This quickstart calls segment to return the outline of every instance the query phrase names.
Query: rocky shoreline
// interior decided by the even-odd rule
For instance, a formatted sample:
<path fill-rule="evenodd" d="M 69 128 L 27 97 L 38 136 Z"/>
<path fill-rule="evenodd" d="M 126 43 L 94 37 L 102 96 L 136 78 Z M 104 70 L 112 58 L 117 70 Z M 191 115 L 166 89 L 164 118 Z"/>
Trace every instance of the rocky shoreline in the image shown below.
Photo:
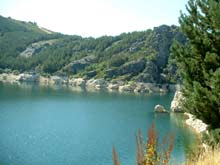
<path fill-rule="evenodd" d="M 122 92 L 129 93 L 140 93 L 144 94 L 157 93 L 161 93 L 172 92 L 176 91 L 173 99 L 171 103 L 170 112 L 183 112 L 182 105 L 181 105 L 184 98 L 180 90 L 180 86 L 171 84 L 164 84 L 162 85 L 150 83 L 133 82 L 113 81 L 107 81 L 104 79 L 88 79 L 88 80 L 81 78 L 72 78 L 57 76 L 42 76 L 38 74 L 23 73 L 19 74 L 8 73 L 0 74 L 0 82 L 11 82 L 9 83 L 17 82 L 33 82 L 37 83 L 41 85 L 69 85 L 67 86 L 94 90 L 101 90 Z M 185 122 L 188 126 L 192 127 L 197 133 L 207 132 L 207 125 L 200 120 L 195 118 L 192 114 L 188 113 L 183 113 L 187 118 Z M 156 108 L 154 112 L 160 112 L 162 108 Z"/>
<path fill-rule="evenodd" d="M 177 90 L 175 93 L 174 97 L 171 103 L 171 112 L 182 112 L 182 113 L 184 112 L 184 116 L 188 119 L 185 120 L 185 124 L 192 128 L 192 129 L 196 131 L 195 132 L 200 134 L 206 132 L 207 134 L 208 130 L 208 125 L 203 122 L 203 121 L 198 119 L 193 115 L 189 113 L 187 113 L 183 111 L 182 104 L 183 100 L 184 102 L 184 97 L 181 91 Z"/>
<path fill-rule="evenodd" d="M 202 120 L 195 118 L 195 116 L 189 113 L 186 113 L 185 111 L 184 115 L 187 116 L 188 119 L 186 119 L 185 123 L 189 126 L 193 128 L 196 132 L 200 134 L 205 132 L 208 133 L 207 127 L 209 126 L 202 121 Z"/>
<path fill-rule="evenodd" d="M 102 78 L 100 79 L 93 79 L 73 78 L 69 77 L 53 76 L 42 76 L 38 74 L 24 73 L 19 74 L 7 73 L 2 73 L 4 74 L 0 74 L 0 81 L 3 82 L 33 82 L 37 83 L 41 85 L 67 85 L 73 87 L 77 87 L 96 90 L 101 90 L 114 91 L 132 93 L 140 93 L 144 94 L 157 93 L 161 93 L 174 92 L 177 88 L 178 87 L 174 84 L 162 84 L 145 83 L 137 82 L 129 81 L 131 82 L 117 81 L 108 81 Z"/>

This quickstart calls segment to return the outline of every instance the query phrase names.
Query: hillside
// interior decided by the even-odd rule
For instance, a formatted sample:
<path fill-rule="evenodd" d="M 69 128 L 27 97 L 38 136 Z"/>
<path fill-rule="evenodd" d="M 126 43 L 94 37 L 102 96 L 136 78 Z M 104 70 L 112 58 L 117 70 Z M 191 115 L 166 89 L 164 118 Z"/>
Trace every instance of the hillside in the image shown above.
<path fill-rule="evenodd" d="M 43 29 L 39 28 L 36 24 L 36 23 L 31 22 L 27 22 L 15 20 L 11 18 L 7 18 L 0 16 L 0 68 L 4 69 L 7 68 L 14 70 L 15 69 L 22 70 L 22 63 L 18 63 L 24 60 L 17 58 L 20 53 L 21 52 L 26 49 L 27 46 L 35 42 L 56 38 L 57 38 L 59 34 L 54 33 L 50 33 L 50 34 Z"/>
<path fill-rule="evenodd" d="M 2 71 L 9 70 L 16 70 L 20 72 L 29 71 L 35 72 L 43 74 L 63 75 L 88 78 L 104 78 L 108 80 L 116 80 L 145 82 L 156 83 L 161 83 L 170 82 L 170 78 L 175 70 L 168 68 L 168 61 L 170 53 L 170 47 L 174 39 L 185 43 L 185 37 L 179 32 L 179 28 L 176 26 L 171 26 L 163 25 L 155 28 L 140 32 L 124 33 L 118 36 L 105 36 L 98 38 L 83 38 L 79 36 L 71 36 L 54 33 L 44 29 L 39 28 L 35 23 L 18 21 L 8 18 L 0 17 L 0 68 Z"/>

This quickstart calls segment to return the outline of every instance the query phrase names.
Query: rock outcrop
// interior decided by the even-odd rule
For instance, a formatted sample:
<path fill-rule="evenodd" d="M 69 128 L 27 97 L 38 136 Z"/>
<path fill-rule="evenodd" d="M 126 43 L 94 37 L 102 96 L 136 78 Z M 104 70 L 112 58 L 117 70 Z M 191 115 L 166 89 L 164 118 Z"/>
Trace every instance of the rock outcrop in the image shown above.
<path fill-rule="evenodd" d="M 121 75 L 129 73 L 136 74 L 142 71 L 145 67 L 145 63 L 146 63 L 144 59 L 139 59 L 139 60 L 128 62 L 130 63 L 125 63 L 119 70 L 119 74 Z"/>
<path fill-rule="evenodd" d="M 131 81 L 127 83 L 124 81 L 119 80 L 110 82 L 102 78 L 98 79 L 94 79 L 94 78 L 90 79 L 76 78 L 70 78 L 63 76 L 42 76 L 37 74 L 31 73 L 14 74 L 12 73 L 2 73 L 4 74 L 0 74 L 0 81 L 5 82 L 37 82 L 41 85 L 68 85 L 72 87 L 79 87 L 88 89 L 103 90 L 113 91 L 113 90 L 121 92 L 134 93 L 140 93 L 147 94 L 155 92 L 156 93 L 163 93 L 169 91 L 165 89 L 170 85 L 166 84 L 165 86 L 152 83 L 143 83 Z"/>
<path fill-rule="evenodd" d="M 21 76 L 10 73 L 4 73 L 0 75 L 0 81 L 5 82 L 14 82 L 19 81 L 20 77 Z"/>
<path fill-rule="evenodd" d="M 48 45 L 51 45 L 56 42 L 56 39 L 52 39 L 52 40 L 41 41 L 33 43 L 29 46 L 22 52 L 21 51 L 20 56 L 28 58 L 26 57 L 30 57 L 37 53 L 44 47 Z"/>
<path fill-rule="evenodd" d="M 187 125 L 194 129 L 197 133 L 201 133 L 206 132 L 207 134 L 208 125 L 203 122 L 202 120 L 198 119 L 193 115 L 189 113 L 186 113 L 185 111 L 184 115 L 188 118 L 185 121 L 186 125 Z M 183 112 L 182 105 L 182 101 L 184 101 L 184 98 L 182 92 L 181 92 L 178 90 L 177 90 L 174 96 L 174 98 L 172 102 L 171 103 L 171 112 Z"/>
<path fill-rule="evenodd" d="M 207 132 L 208 125 L 203 122 L 202 120 L 198 119 L 195 118 L 192 114 L 188 113 L 184 113 L 184 116 L 185 114 L 188 118 L 185 122 L 188 126 L 192 127 L 197 133 L 200 133 Z"/>
<path fill-rule="evenodd" d="M 143 69 L 144 71 L 146 61 L 143 59 L 138 59 L 140 60 L 135 60 L 124 64 L 119 68 L 113 69 L 109 69 L 105 71 L 106 76 L 110 78 L 122 75 L 129 74 L 135 75 L 142 71 Z"/>
<path fill-rule="evenodd" d="M 182 92 L 178 91 L 177 90 L 174 96 L 173 101 L 171 103 L 171 112 L 183 112 L 182 105 L 182 101 L 184 101 L 184 98 Z"/>
<path fill-rule="evenodd" d="M 137 76 L 135 80 L 139 82 L 152 83 L 158 82 L 157 81 L 159 75 L 159 72 L 157 66 L 155 65 L 156 64 L 150 61 L 147 61 L 145 65 L 145 67 L 143 71 Z"/>
<path fill-rule="evenodd" d="M 88 66 L 95 62 L 97 59 L 95 56 L 91 55 L 92 56 L 87 56 L 78 60 L 75 61 L 69 64 L 65 67 L 65 69 L 74 74 L 84 69 Z"/>
<path fill-rule="evenodd" d="M 37 74 L 23 73 L 19 75 L 19 77 L 18 81 L 31 82 L 37 82 L 39 79 L 39 75 Z"/>
<path fill-rule="evenodd" d="M 86 82 L 86 86 L 89 88 L 92 88 L 90 87 L 97 89 L 103 89 L 107 87 L 107 82 L 103 79 L 91 79 Z"/>
<path fill-rule="evenodd" d="M 89 78 L 91 78 L 97 75 L 97 73 L 94 69 L 94 71 L 90 71 L 86 73 L 86 77 Z"/>
<path fill-rule="evenodd" d="M 73 86 L 84 87 L 85 87 L 86 81 L 84 79 L 80 78 L 71 78 L 73 79 L 69 79 L 69 85 Z"/>
<path fill-rule="evenodd" d="M 115 83 L 109 83 L 107 87 L 107 88 L 109 91 L 118 90 L 119 86 L 119 84 Z"/>
<path fill-rule="evenodd" d="M 133 92 L 135 88 L 135 86 L 133 85 L 127 84 L 125 85 L 119 86 L 118 90 L 120 91 L 118 92 Z"/>
<path fill-rule="evenodd" d="M 58 85 L 63 84 L 67 84 L 68 82 L 68 78 L 66 77 L 55 76 L 51 76 L 49 82 L 50 84 L 54 84 Z"/>
<path fill-rule="evenodd" d="M 154 112 L 163 113 L 168 113 L 168 112 L 163 106 L 158 104 L 158 105 L 155 106 L 154 111 Z"/>
<path fill-rule="evenodd" d="M 137 83 L 135 88 L 134 91 L 136 93 L 151 93 L 152 92 L 148 85 L 145 83 Z"/>

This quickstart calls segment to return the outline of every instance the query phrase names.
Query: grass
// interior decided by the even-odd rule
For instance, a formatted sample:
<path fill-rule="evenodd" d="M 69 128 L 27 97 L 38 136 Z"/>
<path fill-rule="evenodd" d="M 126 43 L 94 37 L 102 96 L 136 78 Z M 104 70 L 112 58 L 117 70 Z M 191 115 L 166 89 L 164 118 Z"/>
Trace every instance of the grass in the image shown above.
<path fill-rule="evenodd" d="M 174 135 L 172 134 L 169 136 L 165 136 L 163 140 L 162 144 L 158 144 L 158 136 L 156 131 L 155 130 L 155 126 L 153 123 L 152 125 L 148 130 L 147 143 L 145 144 L 144 145 L 143 140 L 140 129 L 139 128 L 138 133 L 136 136 L 136 165 L 170 165 L 168 164 L 177 165 L 220 165 L 220 145 L 215 145 L 214 149 L 210 147 L 204 149 L 204 147 L 196 147 L 194 152 L 189 155 L 188 158 L 185 163 L 182 164 L 173 162 L 170 161 L 171 152 L 172 152 L 174 145 Z M 112 156 L 114 164 L 115 165 L 120 165 L 119 160 L 119 158 L 115 149 L 113 145 Z"/>
<path fill-rule="evenodd" d="M 209 148 L 209 149 L 206 150 L 208 151 L 201 151 L 197 153 L 197 155 L 194 160 L 192 159 L 193 160 L 188 160 L 186 163 L 186 165 L 220 165 L 220 145 L 215 145 L 217 146 L 213 149 Z"/>
<path fill-rule="evenodd" d="M 139 128 L 138 133 L 136 136 L 136 165 L 155 165 L 159 164 L 164 165 L 168 165 L 170 160 L 170 156 L 174 145 L 174 134 L 172 134 L 169 136 L 165 136 L 163 140 L 162 144 L 159 145 L 158 142 L 158 135 L 156 131 L 155 130 L 155 126 L 153 123 L 150 128 L 148 130 L 147 142 L 146 145 L 144 145 L 143 140 L 140 129 Z M 114 164 L 115 165 L 119 165 L 119 159 L 118 157 L 115 149 L 113 145 L 112 155 Z M 160 147 L 160 152 L 159 150 Z"/>

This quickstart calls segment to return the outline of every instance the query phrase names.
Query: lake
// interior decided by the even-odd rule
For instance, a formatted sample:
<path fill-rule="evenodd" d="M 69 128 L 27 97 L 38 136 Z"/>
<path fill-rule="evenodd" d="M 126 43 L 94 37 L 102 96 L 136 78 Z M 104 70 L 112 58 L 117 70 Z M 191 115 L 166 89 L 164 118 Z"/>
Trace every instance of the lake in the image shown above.
<path fill-rule="evenodd" d="M 135 165 L 135 136 L 139 127 L 146 140 L 147 130 L 154 121 L 160 140 L 162 140 L 164 135 L 173 132 L 175 135 L 174 149 L 172 153 L 172 158 L 177 162 L 184 161 L 186 153 L 191 145 L 195 141 L 195 137 L 190 130 L 184 127 L 181 123 L 181 119 L 180 114 L 155 114 L 153 111 L 156 104 L 164 105 L 168 110 L 174 93 L 167 94 L 162 96 L 155 94 L 147 96 L 143 95 L 125 94 L 101 92 L 95 92 L 79 91 L 71 88 L 63 87 L 42 87 L 32 84 L 6 84 L 0 83 L 0 164 L 15 165 L 109 165 L 113 165 L 112 158 L 112 146 L 114 145 L 120 158 L 121 165 Z"/>

